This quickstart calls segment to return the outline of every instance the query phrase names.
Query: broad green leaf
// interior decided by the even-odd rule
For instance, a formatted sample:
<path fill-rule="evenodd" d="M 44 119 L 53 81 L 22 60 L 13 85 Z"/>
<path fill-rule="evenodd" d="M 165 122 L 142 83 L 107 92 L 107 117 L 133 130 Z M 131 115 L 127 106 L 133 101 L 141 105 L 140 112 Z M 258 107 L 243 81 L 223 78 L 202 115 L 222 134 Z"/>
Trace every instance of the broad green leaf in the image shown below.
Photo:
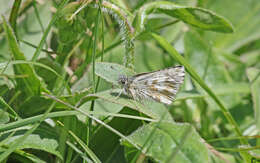
<path fill-rule="evenodd" d="M 247 71 L 247 75 L 251 83 L 251 91 L 254 109 L 255 115 L 255 121 L 258 131 L 259 134 L 260 130 L 260 69 L 254 68 L 248 68 Z"/>
<path fill-rule="evenodd" d="M 142 146 L 142 151 L 143 155 L 150 157 L 155 160 L 159 162 L 172 162 L 191 163 L 189 162 L 196 163 L 205 163 L 209 162 L 209 152 L 202 139 L 194 129 L 190 125 L 186 124 L 182 124 L 162 122 L 154 123 L 145 125 L 135 131 L 135 132 L 128 136 L 129 139 L 137 143 L 141 148 Z M 121 139 L 121 143 L 127 148 L 134 148 L 126 141 Z"/>
<path fill-rule="evenodd" d="M 16 75 L 24 75 L 27 77 L 23 78 L 16 78 L 18 89 L 19 89 L 25 93 L 26 93 L 27 96 L 39 95 L 40 92 L 44 90 L 40 81 L 34 71 L 33 67 L 29 65 L 23 64 L 21 65 L 14 65 L 14 70 Z M 6 36 L 8 40 L 9 46 L 13 56 L 14 60 L 26 60 L 23 53 L 20 51 L 19 46 L 17 42 L 14 34 L 11 28 L 7 23 L 3 17 L 3 25 L 5 30 Z"/>
<path fill-rule="evenodd" d="M 208 10 L 200 8 L 183 6 L 177 5 L 174 3 L 166 1 L 158 1 L 154 2 L 148 3 L 141 7 L 138 13 L 136 20 L 136 28 L 137 32 L 141 32 L 144 31 L 145 25 L 146 22 L 149 15 L 150 14 L 154 12 L 159 13 L 164 13 L 171 16 L 181 20 L 186 23 L 199 28 L 206 30 L 212 30 L 214 31 L 228 33 L 233 32 L 233 28 L 231 24 L 224 18 Z"/>
<path fill-rule="evenodd" d="M 32 134 L 28 136 L 21 145 L 19 145 L 17 149 L 35 149 L 45 151 L 49 153 L 53 154 L 62 159 L 62 158 L 59 152 L 57 151 L 58 147 L 58 142 L 54 139 L 47 138 L 43 138 L 38 135 L 34 134 Z M 14 143 L 16 142 L 15 140 L 21 137 L 21 135 L 16 135 L 9 138 L 7 139 L 9 140 L 5 140 L 5 144 L 8 146 L 9 146 L 14 142 Z"/>
<path fill-rule="evenodd" d="M 118 64 L 112 63 L 101 62 L 97 62 L 95 66 L 95 71 L 96 75 L 100 76 L 101 77 L 107 81 L 112 83 L 116 85 L 118 85 L 117 81 L 120 75 L 132 75 L 135 73 L 129 69 L 125 68 L 125 67 Z"/>

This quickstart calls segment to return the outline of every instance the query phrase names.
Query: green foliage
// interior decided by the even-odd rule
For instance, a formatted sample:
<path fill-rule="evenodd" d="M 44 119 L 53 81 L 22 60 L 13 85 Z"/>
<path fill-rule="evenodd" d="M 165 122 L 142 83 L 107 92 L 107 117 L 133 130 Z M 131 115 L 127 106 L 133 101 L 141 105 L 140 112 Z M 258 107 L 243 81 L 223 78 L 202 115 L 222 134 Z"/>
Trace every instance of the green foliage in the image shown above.
<path fill-rule="evenodd" d="M 38 2 L 30 1 L 0 2 L 0 12 L 2 16 L 0 26 L 0 162 L 188 162 L 217 163 L 228 162 L 235 163 L 250 162 L 259 159 L 260 107 L 260 20 L 260 1 L 228 0 L 188 1 L 104 1 L 94 1 L 90 0 L 76 1 L 63 0 Z M 154 71 L 176 65 L 184 65 L 186 74 L 184 83 L 172 105 L 168 106 L 148 100 L 136 101 L 123 94 L 118 84 L 118 76 L 123 75 L 131 76 L 137 73 Z"/>
<path fill-rule="evenodd" d="M 151 157 L 159 162 L 195 162 L 193 163 L 200 162 L 209 162 L 208 151 L 205 144 L 201 139 L 199 135 L 192 129 L 190 125 L 186 124 L 178 124 L 166 122 L 158 123 L 153 123 L 145 125 L 137 129 L 135 132 L 128 136 L 131 139 L 141 146 L 142 146 L 142 150 L 146 155 Z M 133 148 L 126 140 L 121 142 L 128 148 Z M 137 152 L 135 149 L 127 149 L 127 151 L 132 151 L 126 154 L 129 154 L 133 155 L 134 150 Z M 128 160 L 131 161 L 131 156 Z"/>
<path fill-rule="evenodd" d="M 37 77 L 32 67 L 30 67 L 30 65 L 23 64 L 21 65 L 14 65 L 14 69 L 15 75 L 24 75 L 24 77 L 16 79 L 17 85 L 17 89 L 22 91 L 25 95 L 26 96 L 31 97 L 29 96 L 40 95 L 38 94 L 42 91 L 40 90 L 42 86 L 40 83 L 40 81 Z M 20 50 L 15 37 L 14 33 L 13 33 L 11 28 L 7 23 L 4 17 L 2 17 L 3 21 L 3 25 L 6 35 L 7 41 L 8 39 L 8 44 L 10 48 L 12 56 L 14 60 L 25 60 L 25 56 L 24 55 Z"/>
<path fill-rule="evenodd" d="M 136 28 L 138 32 L 144 30 L 145 23 L 147 18 L 153 11 L 157 11 L 159 13 L 164 13 L 170 16 L 180 20 L 186 23 L 202 29 L 209 30 L 211 30 L 221 32 L 226 32 L 228 33 L 233 32 L 233 28 L 229 22 L 228 22 L 223 18 L 208 10 L 195 7 L 189 7 L 177 5 L 173 3 L 166 1 L 156 1 L 158 2 L 147 3 L 147 4 L 142 6 L 137 16 L 137 23 Z"/>

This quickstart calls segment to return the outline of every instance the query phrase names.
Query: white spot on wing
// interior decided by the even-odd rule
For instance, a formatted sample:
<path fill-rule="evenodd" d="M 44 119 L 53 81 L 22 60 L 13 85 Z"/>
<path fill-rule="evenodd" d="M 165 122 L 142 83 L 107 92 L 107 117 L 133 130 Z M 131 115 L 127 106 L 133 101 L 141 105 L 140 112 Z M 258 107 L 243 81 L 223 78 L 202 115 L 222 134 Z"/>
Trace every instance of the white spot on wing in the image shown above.
<path fill-rule="evenodd" d="M 164 103 L 168 105 L 170 105 L 172 102 L 173 101 L 169 99 L 164 97 L 165 96 L 160 96 L 160 102 Z"/>

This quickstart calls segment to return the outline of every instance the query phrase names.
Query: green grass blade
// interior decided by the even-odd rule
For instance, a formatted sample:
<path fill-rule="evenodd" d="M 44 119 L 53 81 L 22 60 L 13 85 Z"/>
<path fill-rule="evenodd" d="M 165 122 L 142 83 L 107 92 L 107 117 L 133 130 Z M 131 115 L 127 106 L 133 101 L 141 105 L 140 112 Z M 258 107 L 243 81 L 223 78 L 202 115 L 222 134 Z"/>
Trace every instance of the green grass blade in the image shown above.
<path fill-rule="evenodd" d="M 47 70 L 48 70 L 54 74 L 58 77 L 62 79 L 64 78 L 55 71 L 55 70 L 50 67 L 38 62 L 27 61 L 21 60 L 15 60 L 17 61 L 13 61 L 0 63 L 0 69 L 5 66 L 12 65 L 25 64 L 38 66 Z"/>
<path fill-rule="evenodd" d="M 25 92 L 27 96 L 35 95 L 39 94 L 40 91 L 45 89 L 41 85 L 40 81 L 35 73 L 33 68 L 29 65 L 26 65 L 23 64 L 19 65 L 14 65 L 14 70 L 16 75 L 25 75 L 28 77 L 24 78 L 18 78 L 16 79 L 18 88 Z M 19 46 L 16 40 L 16 38 L 11 28 L 7 23 L 4 17 L 2 17 L 3 21 L 3 24 L 6 35 L 10 49 L 15 60 L 26 60 L 25 56 L 24 55 L 20 50 Z"/>
<path fill-rule="evenodd" d="M 9 20 L 10 23 L 14 31 L 14 32 L 16 36 L 16 22 L 19 15 L 18 14 L 19 10 L 22 0 L 16 0 L 15 2 L 14 0 L 14 5 L 13 5 Z"/>
<path fill-rule="evenodd" d="M 0 132 L 3 132 L 17 128 L 32 124 L 36 122 L 39 122 L 41 118 L 41 117 L 45 116 L 43 114 L 35 116 L 9 123 L 8 124 L 0 125 Z M 148 118 L 136 116 L 128 115 L 124 114 L 112 113 L 107 112 L 89 111 L 84 111 L 91 115 L 98 115 L 105 116 L 118 117 L 132 119 L 140 120 L 145 121 L 152 122 L 156 122 L 156 120 Z M 55 112 L 49 113 L 47 117 L 46 118 L 64 117 L 69 116 L 77 115 L 81 114 L 80 112 L 76 111 L 58 111 L 60 112 Z"/>
<path fill-rule="evenodd" d="M 253 103 L 254 108 L 256 125 L 258 130 L 258 135 L 260 131 L 260 69 L 254 68 L 248 68 L 247 71 L 247 75 L 251 83 L 251 91 Z M 260 143 L 259 139 L 257 142 L 258 146 Z"/>
<path fill-rule="evenodd" d="M 44 95 L 54 100 L 67 106 L 72 109 L 76 110 L 82 114 L 88 117 L 89 118 L 93 119 L 95 121 L 99 124 L 103 126 L 120 137 L 124 139 L 130 143 L 135 147 L 138 149 L 140 149 L 140 147 L 125 136 L 115 129 L 105 123 L 97 118 L 91 115 L 86 112 L 84 112 L 80 110 L 76 107 L 59 99 L 58 99 L 55 97 L 51 95 L 46 94 Z"/>
<path fill-rule="evenodd" d="M 76 141 L 84 150 L 90 157 L 95 163 L 101 163 L 101 162 L 92 150 L 78 137 L 71 131 L 68 131 L 69 133 Z"/>
<path fill-rule="evenodd" d="M 7 104 L 4 99 L 1 97 L 0 98 L 0 104 L 4 106 L 10 110 L 10 112 L 12 112 L 15 117 L 19 119 L 20 119 L 20 117 L 13 108 L 9 105 L 8 106 L 8 102 Z"/>
<path fill-rule="evenodd" d="M 39 56 L 44 44 L 49 33 L 52 26 L 56 21 L 59 17 L 60 16 L 60 12 L 66 3 L 68 3 L 69 0 L 63 0 L 59 6 L 55 14 L 48 25 L 44 32 L 41 40 L 32 58 L 32 61 L 35 61 L 38 57 Z"/>
<path fill-rule="evenodd" d="M 48 108 L 44 114 L 44 116 L 42 116 L 39 122 L 39 123 L 34 124 L 32 128 L 27 131 L 26 132 L 24 135 L 15 140 L 15 142 L 6 150 L 2 153 L 0 155 L 0 162 L 1 162 L 6 159 L 9 155 L 17 149 L 26 139 L 30 135 L 37 129 L 42 121 L 46 118 L 48 114 L 52 109 L 55 105 L 55 102 L 53 102 L 51 106 Z"/>

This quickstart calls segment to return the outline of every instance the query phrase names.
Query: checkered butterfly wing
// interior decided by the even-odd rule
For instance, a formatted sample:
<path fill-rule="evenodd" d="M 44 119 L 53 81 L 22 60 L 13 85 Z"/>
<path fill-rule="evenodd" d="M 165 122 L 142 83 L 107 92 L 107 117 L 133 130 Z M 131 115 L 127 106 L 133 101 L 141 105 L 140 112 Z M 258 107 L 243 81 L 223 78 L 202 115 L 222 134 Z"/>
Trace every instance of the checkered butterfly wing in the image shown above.
<path fill-rule="evenodd" d="M 137 99 L 141 99 L 145 98 L 152 99 L 159 102 L 170 105 L 174 100 L 177 93 L 179 89 L 181 84 L 183 83 L 185 74 L 184 67 L 182 66 L 175 66 L 177 67 L 173 67 L 153 72 L 138 74 L 132 77 L 132 81 L 129 87 L 129 91 L 133 97 Z"/>

